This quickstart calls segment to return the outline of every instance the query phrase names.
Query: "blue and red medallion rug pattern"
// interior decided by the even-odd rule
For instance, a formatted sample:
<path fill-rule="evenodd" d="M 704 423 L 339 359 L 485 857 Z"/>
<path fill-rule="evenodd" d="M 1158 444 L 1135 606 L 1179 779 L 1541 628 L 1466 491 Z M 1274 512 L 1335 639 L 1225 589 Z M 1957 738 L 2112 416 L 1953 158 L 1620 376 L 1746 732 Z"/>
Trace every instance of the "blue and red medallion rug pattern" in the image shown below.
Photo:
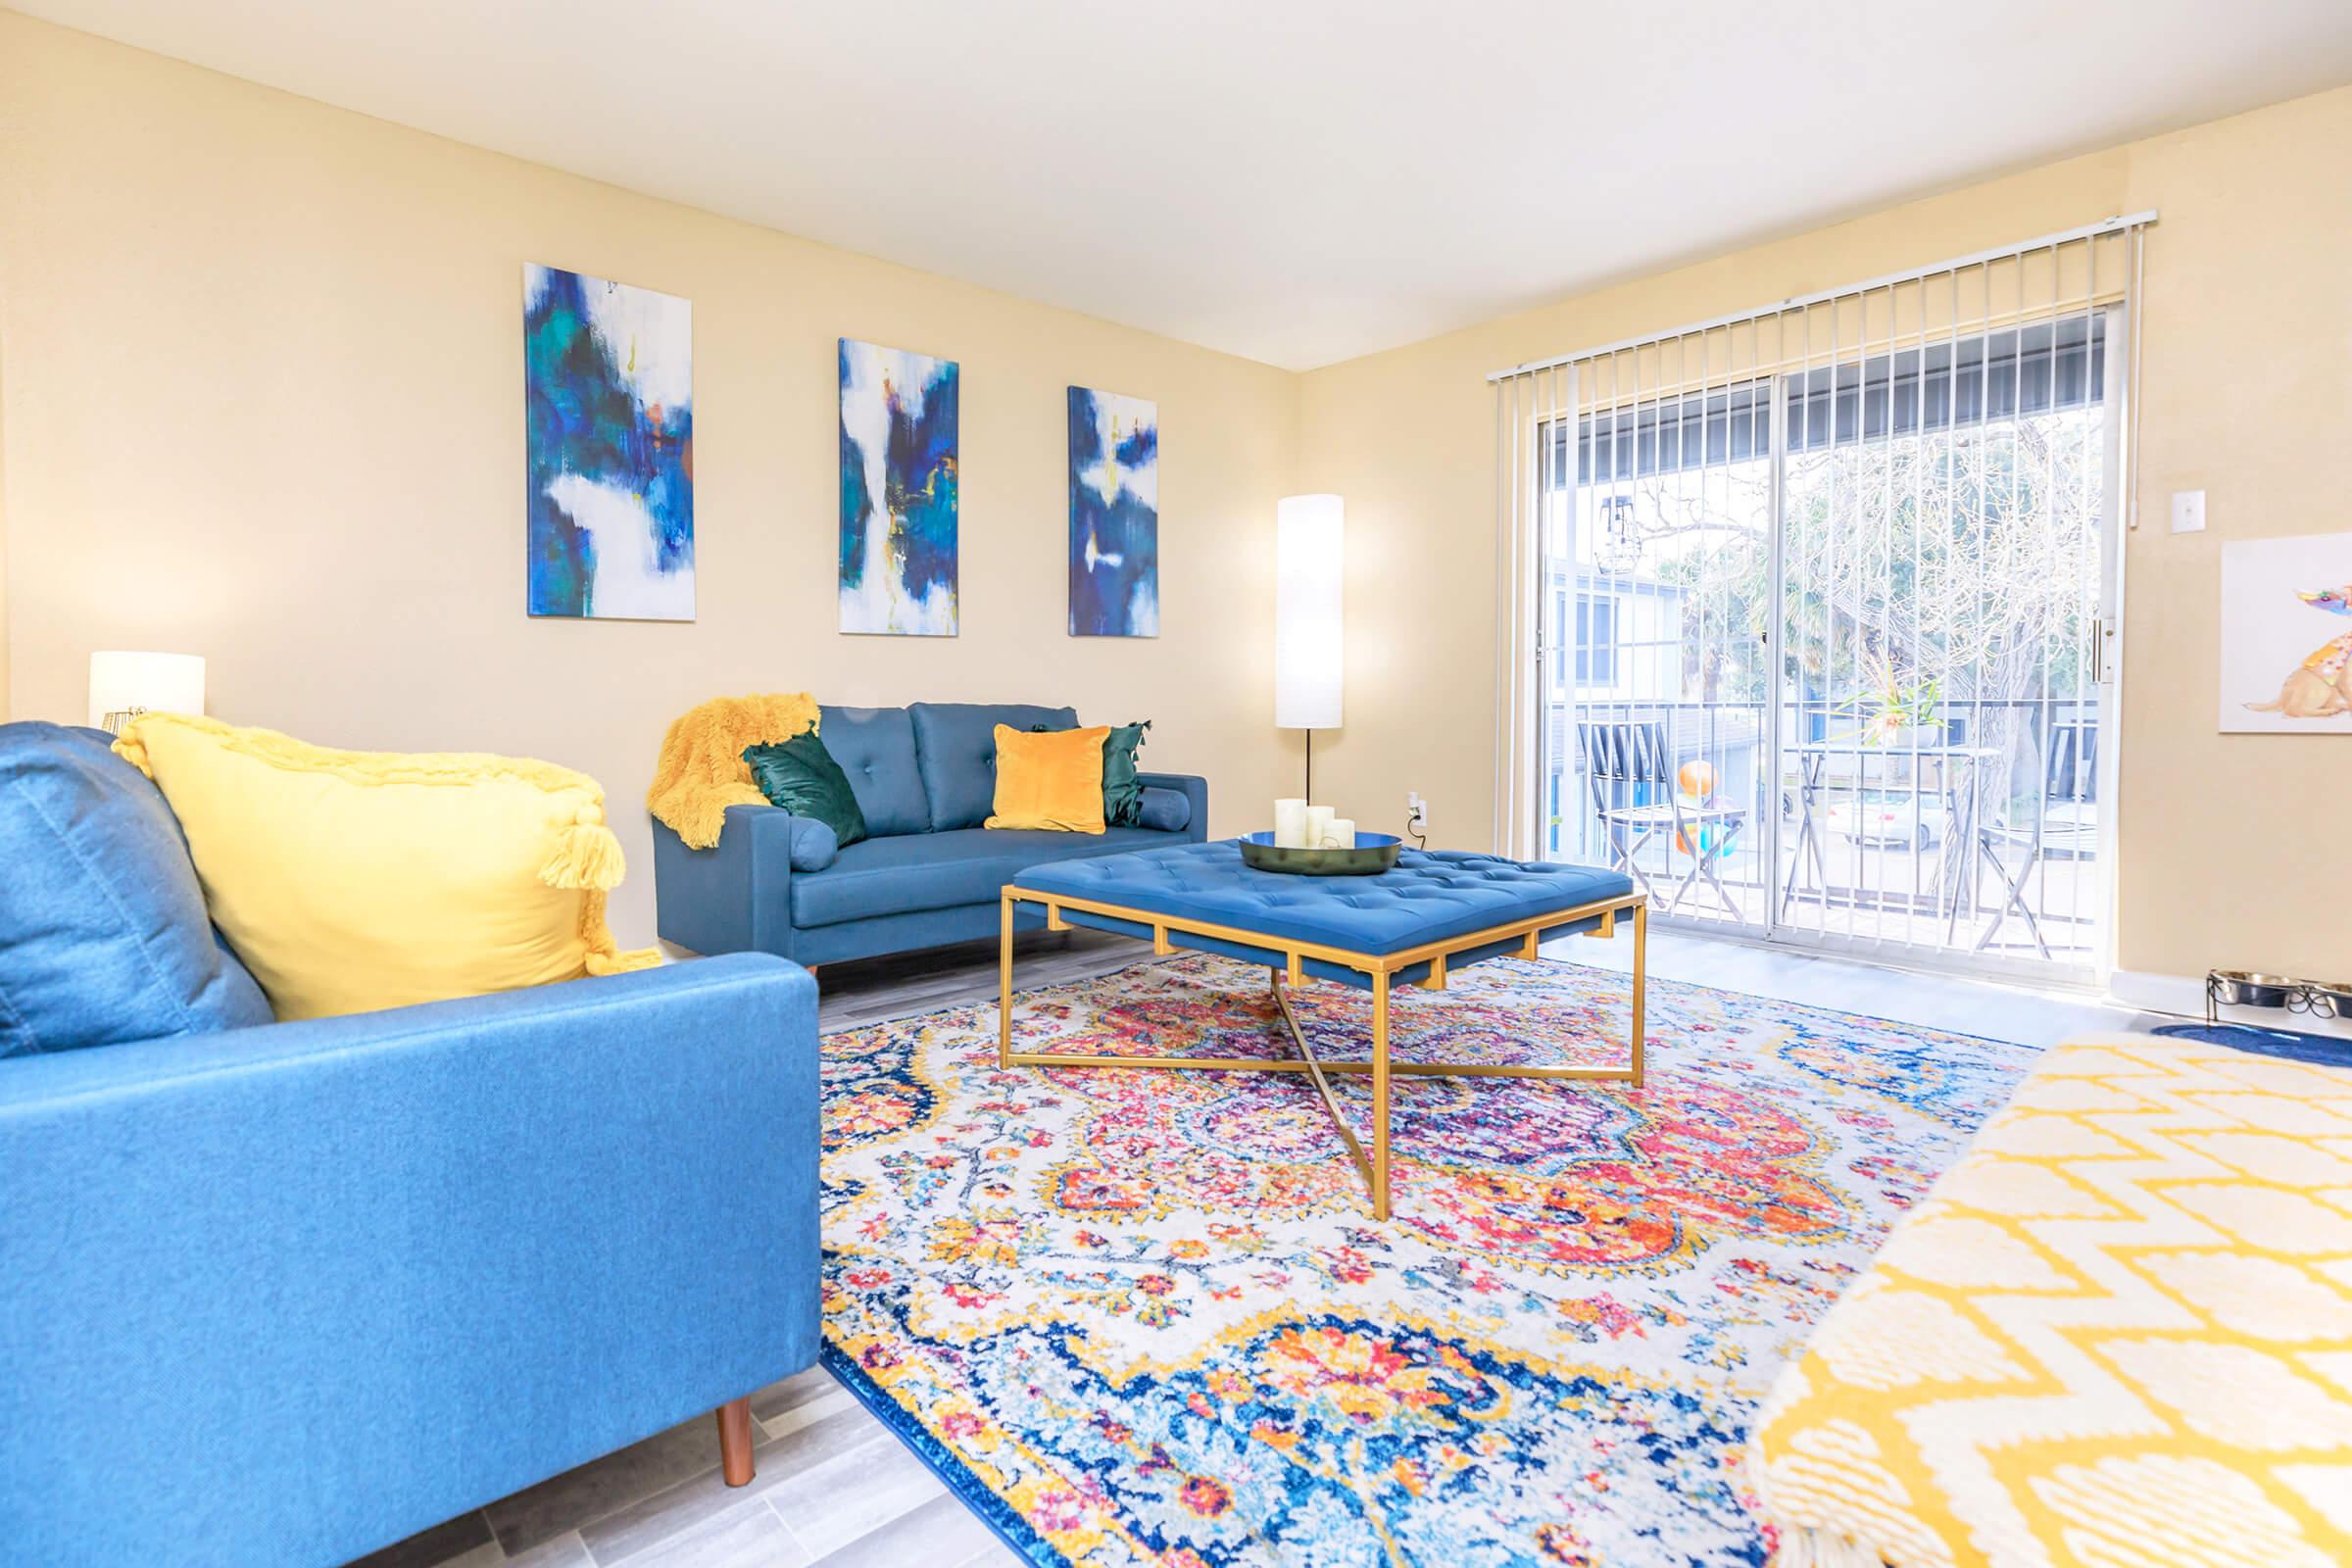
<path fill-rule="evenodd" d="M 2030 1049 L 1689 986 L 1652 982 L 1647 1084 L 1405 1077 L 1395 1088 L 1394 1218 L 1375 1224 L 1357 1173 L 1303 1074 L 996 1068 L 993 1003 L 867 1027 L 824 1040 L 827 1362 L 1017 1547 L 1040 1564 L 1756 1565 L 1769 1547 L 1743 1503 L 1739 1452 L 1758 1399 L 1827 1307 L 2031 1062 Z M 1022 1047 L 1098 1054 L 1284 1055 L 1288 1045 L 1259 968 L 1194 955 L 1015 999 Z M 1625 977 L 1574 964 L 1495 960 L 1395 1003 L 1395 1052 L 1403 1060 L 1613 1062 L 1625 1053 Z M 1369 999 L 1334 985 L 1305 985 L 1295 999 L 1302 1029 L 1332 1057 L 1363 1054 Z M 1338 1086 L 1368 1144 L 1368 1086 L 1349 1074 Z"/>

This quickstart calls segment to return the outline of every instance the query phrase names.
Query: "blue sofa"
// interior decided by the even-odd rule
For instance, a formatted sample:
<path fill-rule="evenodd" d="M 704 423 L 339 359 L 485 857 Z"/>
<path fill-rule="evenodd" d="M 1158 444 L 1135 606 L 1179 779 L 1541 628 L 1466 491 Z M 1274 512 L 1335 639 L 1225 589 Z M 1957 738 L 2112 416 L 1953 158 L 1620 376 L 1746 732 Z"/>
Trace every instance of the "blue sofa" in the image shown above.
<path fill-rule="evenodd" d="M 847 775 L 872 837 L 834 851 L 830 831 L 772 807 L 729 807 L 716 848 L 695 851 L 659 820 L 654 823 L 659 932 L 663 939 L 700 955 L 762 951 L 813 965 L 999 935 L 1001 889 L 1028 865 L 1206 839 L 1207 783 L 1191 775 L 1144 772 L 1146 826 L 1108 828 L 1102 835 L 983 828 L 995 799 L 995 726 L 1071 728 L 1078 723 L 1074 710 L 1018 705 L 915 704 L 904 709 L 821 708 L 818 734 Z M 1015 923 L 1024 930 L 1043 926 L 1044 913 L 1024 906 Z"/>
<path fill-rule="evenodd" d="M 207 920 L 183 841 L 159 793 L 90 732 L 21 723 L 0 732 L 0 1560 L 59 1564 L 338 1564 L 738 1398 L 810 1363 L 818 1349 L 815 986 L 802 969 L 755 955 L 363 1015 L 279 1024 Z"/>

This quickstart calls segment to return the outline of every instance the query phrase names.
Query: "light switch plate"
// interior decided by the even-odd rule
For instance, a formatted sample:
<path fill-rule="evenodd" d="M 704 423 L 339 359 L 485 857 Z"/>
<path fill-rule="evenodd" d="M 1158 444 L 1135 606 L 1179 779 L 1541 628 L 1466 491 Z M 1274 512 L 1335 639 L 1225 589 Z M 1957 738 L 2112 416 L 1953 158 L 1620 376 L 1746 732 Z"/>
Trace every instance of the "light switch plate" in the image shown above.
<path fill-rule="evenodd" d="M 2205 505 L 2205 491 L 2174 492 L 2171 499 L 2171 529 L 2175 534 L 2203 531 L 2206 525 Z"/>

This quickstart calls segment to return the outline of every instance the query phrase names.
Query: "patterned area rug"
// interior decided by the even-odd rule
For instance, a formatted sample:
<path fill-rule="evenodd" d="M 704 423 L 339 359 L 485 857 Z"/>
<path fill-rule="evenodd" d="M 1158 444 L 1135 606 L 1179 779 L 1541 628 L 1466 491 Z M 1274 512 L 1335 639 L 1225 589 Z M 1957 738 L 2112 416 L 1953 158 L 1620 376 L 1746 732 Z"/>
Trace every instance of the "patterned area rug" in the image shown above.
<path fill-rule="evenodd" d="M 1441 1078 L 1396 1082 L 1393 1220 L 1373 1223 L 1358 1175 L 1303 1074 L 996 1068 L 993 1002 L 827 1037 L 824 1054 L 827 1363 L 1019 1549 L 1039 1564 L 1761 1564 L 1769 1546 L 1744 1505 L 1739 1453 L 1756 1403 L 1827 1307 L 2033 1059 L 2030 1049 L 1705 989 L 1652 982 L 1647 1085 Z M 1015 999 L 1023 1046 L 1108 1054 L 1283 1055 L 1288 1045 L 1259 968 L 1194 955 Z M 1576 964 L 1496 960 L 1457 974 L 1448 992 L 1398 995 L 1394 1049 L 1404 1059 L 1613 1062 L 1624 1054 L 1625 977 Z M 1369 1029 L 1363 993 L 1309 984 L 1295 1003 L 1320 1054 L 1360 1056 Z M 1368 1144 L 1368 1086 L 1354 1073 L 1338 1082 Z"/>

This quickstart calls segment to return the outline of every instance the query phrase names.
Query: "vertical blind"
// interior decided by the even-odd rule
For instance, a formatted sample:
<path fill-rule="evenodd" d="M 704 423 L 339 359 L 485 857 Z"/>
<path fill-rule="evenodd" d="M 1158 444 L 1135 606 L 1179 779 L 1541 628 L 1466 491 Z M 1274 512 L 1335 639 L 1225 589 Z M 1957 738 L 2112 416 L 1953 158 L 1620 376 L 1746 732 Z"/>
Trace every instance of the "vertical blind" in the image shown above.
<path fill-rule="evenodd" d="M 2076 317 L 1871 356 L 1841 364 L 1783 371 L 1782 409 L 1786 439 L 1795 450 L 1812 450 L 2082 406 L 2098 398 L 2106 358 L 2104 316 Z M 1576 461 L 1574 483 L 1587 485 L 1690 469 L 1766 456 L 1771 438 L 1772 383 L 1767 379 L 1590 412 L 1545 421 L 1538 436 L 1544 480 L 1553 490 L 1568 486 L 1570 452 Z"/>
<path fill-rule="evenodd" d="M 1574 491 L 1773 457 L 1776 517 L 1780 466 L 1789 453 L 1859 447 L 2092 405 L 2107 380 L 2116 319 L 2136 336 L 2136 312 L 2112 313 L 2133 295 L 2149 212 L 2083 226 L 1665 332 L 1493 372 L 1496 421 L 1496 851 L 1516 856 L 1544 854 L 1550 821 L 1566 807 L 1544 783 L 1575 746 L 1546 669 L 1566 674 L 1570 706 L 1602 656 L 1587 645 L 1600 611 L 1548 580 L 1545 528 L 1557 531 L 1560 498 Z M 2135 431 L 2120 431 L 2125 493 L 2116 499 L 2127 524 L 2137 525 L 2130 478 Z"/>

